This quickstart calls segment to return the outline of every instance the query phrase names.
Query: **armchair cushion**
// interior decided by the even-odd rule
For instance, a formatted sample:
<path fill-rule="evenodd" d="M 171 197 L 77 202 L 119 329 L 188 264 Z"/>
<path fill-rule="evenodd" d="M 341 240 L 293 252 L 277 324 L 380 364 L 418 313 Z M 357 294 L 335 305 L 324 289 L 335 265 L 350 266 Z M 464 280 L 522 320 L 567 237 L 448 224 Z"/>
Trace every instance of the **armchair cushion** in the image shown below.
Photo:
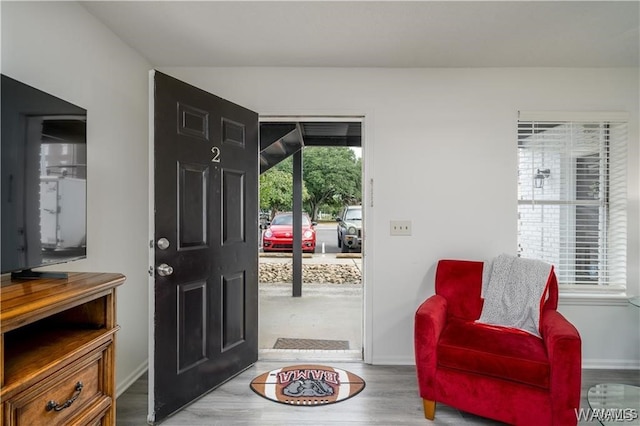
<path fill-rule="evenodd" d="M 549 389 L 549 377 L 550 367 L 543 340 L 524 331 L 516 329 L 458 320 L 450 320 L 441 335 L 437 348 L 438 367 L 449 368 L 468 373 L 482 375 L 538 387 L 544 389 Z"/>
<path fill-rule="evenodd" d="M 437 294 L 445 298 L 448 302 L 447 316 L 463 319 L 472 320 L 478 320 L 482 309 L 483 303 L 481 296 L 483 262 L 471 261 L 441 261 L 436 271 L 436 280 L 435 285 Z"/>

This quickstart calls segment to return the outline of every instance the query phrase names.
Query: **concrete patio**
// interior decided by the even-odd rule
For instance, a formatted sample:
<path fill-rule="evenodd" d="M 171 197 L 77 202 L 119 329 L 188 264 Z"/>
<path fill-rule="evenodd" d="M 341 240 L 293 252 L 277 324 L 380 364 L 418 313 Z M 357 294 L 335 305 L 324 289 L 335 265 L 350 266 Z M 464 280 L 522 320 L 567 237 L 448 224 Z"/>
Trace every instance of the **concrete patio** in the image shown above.
<path fill-rule="evenodd" d="M 303 283 L 301 297 L 292 297 L 292 283 L 259 283 L 259 347 L 261 360 L 358 360 L 362 359 L 362 343 L 363 299 L 362 284 L 347 283 L 341 284 Z M 349 342 L 349 350 L 331 350 L 273 349 L 275 342 L 279 338 L 318 339 L 323 340 L 345 340 Z M 352 255 L 348 256 L 330 254 L 320 254 L 303 257 L 303 264 L 355 265 L 361 269 L 361 257 Z M 291 263 L 291 258 L 287 256 L 266 256 L 262 255 L 259 262 Z"/>

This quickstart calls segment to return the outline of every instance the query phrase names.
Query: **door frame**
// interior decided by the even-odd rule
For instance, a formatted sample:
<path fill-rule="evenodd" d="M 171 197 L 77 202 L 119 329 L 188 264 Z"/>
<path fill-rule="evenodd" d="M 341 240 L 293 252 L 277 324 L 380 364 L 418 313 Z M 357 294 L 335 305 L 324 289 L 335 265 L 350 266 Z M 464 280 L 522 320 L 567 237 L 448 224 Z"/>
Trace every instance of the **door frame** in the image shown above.
<path fill-rule="evenodd" d="M 373 276 L 370 270 L 370 265 L 373 265 L 373 242 L 374 238 L 373 221 L 373 145 L 370 141 L 371 130 L 370 123 L 372 122 L 370 113 L 328 114 L 259 114 L 259 123 L 266 122 L 296 122 L 300 121 L 309 122 L 360 122 L 361 124 L 362 177 L 363 236 L 366 240 L 362 249 L 362 278 L 363 294 L 362 301 L 363 305 L 362 324 L 362 361 L 371 365 L 373 317 L 372 311 L 373 303 L 373 292 L 368 284 L 368 276 Z"/>

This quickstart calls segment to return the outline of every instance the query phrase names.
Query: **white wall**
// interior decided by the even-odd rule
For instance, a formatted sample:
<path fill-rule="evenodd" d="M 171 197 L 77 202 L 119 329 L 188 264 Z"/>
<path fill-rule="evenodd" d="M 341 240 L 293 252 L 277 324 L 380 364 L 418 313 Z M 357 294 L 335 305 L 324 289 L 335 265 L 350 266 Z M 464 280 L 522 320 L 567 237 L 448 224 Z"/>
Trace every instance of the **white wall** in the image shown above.
<path fill-rule="evenodd" d="M 365 197 L 370 196 L 369 179 L 373 179 L 373 208 L 367 208 L 365 222 L 366 251 L 365 268 L 368 333 L 365 337 L 371 363 L 413 363 L 413 317 L 418 304 L 433 292 L 434 264 L 441 258 L 485 259 L 504 252 L 514 253 L 516 246 L 516 179 L 517 175 L 516 124 L 518 110 L 585 110 L 628 111 L 631 118 L 629 149 L 629 204 L 628 261 L 629 293 L 638 294 L 640 290 L 639 207 L 638 69 L 424 69 L 164 68 L 162 71 L 265 115 L 331 114 L 365 115 Z M 639 311 L 624 301 L 620 303 L 563 298 L 560 310 L 576 324 L 584 340 L 583 351 L 585 366 L 640 367 Z M 389 237 L 389 220 L 412 220 L 412 237 Z"/>
<path fill-rule="evenodd" d="M 117 336 L 117 381 L 119 390 L 139 372 L 145 370 L 147 359 L 147 324 L 148 182 L 147 148 L 148 144 L 148 90 L 147 75 L 150 65 L 78 5 L 74 3 L 1 2 L 2 26 L 2 73 L 83 107 L 88 110 L 88 256 L 86 260 L 59 266 L 60 270 L 120 272 L 127 276 L 126 284 L 118 288 L 118 322 L 122 327 Z"/>
<path fill-rule="evenodd" d="M 373 207 L 366 210 L 367 349 L 371 363 L 413 363 L 413 315 L 418 304 L 432 293 L 435 262 L 441 258 L 483 259 L 516 249 L 516 122 L 518 110 L 621 110 L 630 112 L 629 175 L 629 293 L 640 294 L 639 203 L 638 70 L 596 69 L 261 69 L 177 69 L 161 70 L 266 115 L 305 114 L 309 115 L 338 114 L 365 115 L 365 180 L 373 179 Z M 152 66 L 120 41 L 81 7 L 73 3 L 2 2 L 2 72 L 88 109 L 89 165 L 89 259 L 62 267 L 69 270 L 116 271 L 127 274 L 127 283 L 119 289 L 117 366 L 119 391 L 147 365 L 147 217 L 148 70 Z M 639 313 L 625 303 L 602 306 L 582 299 L 563 303 L 560 309 L 577 325 L 583 337 L 585 365 L 636 366 L 640 365 Z M 412 237 L 389 237 L 389 220 L 413 220 Z"/>

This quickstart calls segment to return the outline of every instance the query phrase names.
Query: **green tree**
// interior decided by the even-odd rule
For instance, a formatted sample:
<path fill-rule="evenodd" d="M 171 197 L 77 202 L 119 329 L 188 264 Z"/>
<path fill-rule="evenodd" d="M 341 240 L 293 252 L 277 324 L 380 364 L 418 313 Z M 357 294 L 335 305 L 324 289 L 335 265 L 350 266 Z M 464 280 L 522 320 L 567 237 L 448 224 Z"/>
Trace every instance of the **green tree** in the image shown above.
<path fill-rule="evenodd" d="M 324 206 L 336 207 L 348 204 L 359 204 L 361 200 L 361 159 L 357 158 L 352 150 L 346 147 L 305 147 L 303 157 L 303 178 L 305 187 L 308 192 L 308 198 L 306 202 L 310 214 L 315 222 L 319 209 Z"/>
<path fill-rule="evenodd" d="M 266 211 L 273 211 L 288 210 L 292 204 L 292 185 L 291 181 L 292 177 L 289 173 L 273 168 L 260 175 L 260 209 Z"/>
<path fill-rule="evenodd" d="M 361 200 L 361 171 L 362 163 L 361 158 L 357 158 L 351 149 L 344 147 L 305 147 L 303 154 L 303 200 L 305 209 L 315 222 L 320 209 L 327 210 L 335 214 L 345 205 L 352 204 L 359 204 Z M 274 213 L 278 211 L 290 211 L 292 207 L 292 195 L 293 173 L 292 158 L 288 157 L 260 176 L 260 209 Z"/>

